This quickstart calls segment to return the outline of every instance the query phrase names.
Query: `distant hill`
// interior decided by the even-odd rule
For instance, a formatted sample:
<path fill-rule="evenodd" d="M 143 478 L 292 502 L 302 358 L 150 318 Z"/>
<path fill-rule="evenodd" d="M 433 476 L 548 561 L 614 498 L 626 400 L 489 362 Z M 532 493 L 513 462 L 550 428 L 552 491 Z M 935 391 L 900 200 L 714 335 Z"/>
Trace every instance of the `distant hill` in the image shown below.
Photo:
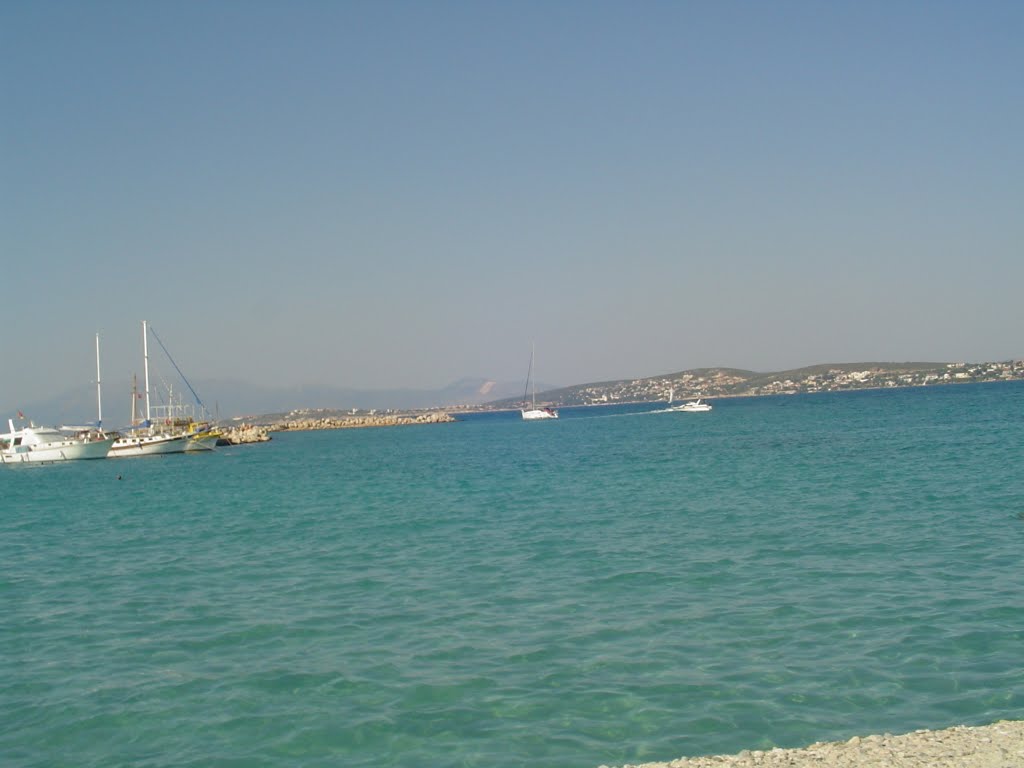
<path fill-rule="evenodd" d="M 663 400 L 671 394 L 676 400 L 709 397 L 779 394 L 904 386 L 922 386 L 930 384 L 1024 379 L 1024 364 L 1020 361 L 993 363 L 875 362 L 823 364 L 785 371 L 764 373 L 732 368 L 700 368 L 651 377 L 584 384 L 536 393 L 538 403 L 555 406 L 589 405 Z M 519 407 L 521 397 L 491 401 L 488 406 L 497 409 Z"/>

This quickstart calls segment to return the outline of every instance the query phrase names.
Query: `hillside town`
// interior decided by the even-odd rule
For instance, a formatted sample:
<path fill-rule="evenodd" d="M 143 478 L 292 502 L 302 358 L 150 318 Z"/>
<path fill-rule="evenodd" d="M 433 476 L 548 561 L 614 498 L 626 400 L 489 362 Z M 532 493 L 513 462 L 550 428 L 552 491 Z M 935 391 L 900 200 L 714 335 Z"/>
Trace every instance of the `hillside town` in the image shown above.
<path fill-rule="evenodd" d="M 654 401 L 673 398 L 780 395 L 877 388 L 914 387 L 961 383 L 1024 380 L 1024 359 L 1001 362 L 971 363 L 871 363 L 820 365 L 777 373 L 764 373 L 722 368 L 700 369 L 647 378 L 588 384 L 544 392 L 544 403 L 557 406 L 590 405 Z M 498 408 L 509 405 L 504 402 L 492 404 Z"/>

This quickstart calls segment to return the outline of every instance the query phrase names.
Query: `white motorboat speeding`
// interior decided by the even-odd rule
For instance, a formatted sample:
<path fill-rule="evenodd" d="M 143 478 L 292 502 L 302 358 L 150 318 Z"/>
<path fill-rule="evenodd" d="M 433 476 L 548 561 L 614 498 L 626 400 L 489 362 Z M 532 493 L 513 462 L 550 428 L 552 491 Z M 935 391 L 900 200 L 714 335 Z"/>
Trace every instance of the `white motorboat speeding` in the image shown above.
<path fill-rule="evenodd" d="M 35 426 L 31 421 L 20 429 L 15 429 L 13 418 L 9 420 L 9 433 L 0 434 L 0 463 L 8 464 L 34 462 L 49 463 L 60 461 L 106 458 L 114 442 L 114 438 L 100 435 L 91 431 L 72 436 L 63 433 L 56 428 Z"/>
<path fill-rule="evenodd" d="M 712 410 L 712 405 L 702 402 L 701 398 L 676 405 L 672 405 L 674 393 L 674 390 L 670 390 L 668 398 L 668 407 L 659 412 L 685 412 L 689 413 L 700 412 L 707 412 Z"/>
<path fill-rule="evenodd" d="M 706 412 L 712 410 L 712 406 L 698 398 L 697 400 L 684 403 L 677 406 L 670 407 L 668 410 L 672 412 L 686 412 L 690 413 L 697 412 Z"/>

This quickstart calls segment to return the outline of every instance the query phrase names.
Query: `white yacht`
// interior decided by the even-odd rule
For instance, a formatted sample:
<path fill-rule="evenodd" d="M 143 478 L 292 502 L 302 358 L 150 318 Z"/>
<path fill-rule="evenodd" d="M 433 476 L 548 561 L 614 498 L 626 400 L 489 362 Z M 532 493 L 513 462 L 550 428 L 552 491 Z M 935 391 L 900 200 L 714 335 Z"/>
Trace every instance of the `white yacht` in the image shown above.
<path fill-rule="evenodd" d="M 706 412 L 712 410 L 712 405 L 703 403 L 701 397 L 694 401 L 685 402 L 678 405 L 673 405 L 674 389 L 670 389 L 667 402 L 667 407 L 658 412 Z"/>
<path fill-rule="evenodd" d="M 697 412 L 707 412 L 712 410 L 712 406 L 698 398 L 696 401 L 692 401 L 680 404 L 681 405 L 670 407 L 668 410 L 672 412 L 686 412 L 690 413 Z"/>
<path fill-rule="evenodd" d="M 90 431 L 74 436 L 65 434 L 55 428 L 35 426 L 31 421 L 20 429 L 15 429 L 13 419 L 9 419 L 9 433 L 0 434 L 0 463 L 7 464 L 32 462 L 51 463 L 59 461 L 89 459 L 101 459 L 107 457 L 115 440 Z"/>
<path fill-rule="evenodd" d="M 38 427 L 30 419 L 27 424 L 16 430 L 13 419 L 8 419 L 9 432 L 0 436 L 0 463 L 6 464 L 23 463 L 51 463 L 59 461 L 87 459 L 101 459 L 107 456 L 115 440 L 115 436 L 103 434 L 100 421 L 94 427 L 64 427 L 60 430 L 52 427 Z M 99 393 L 99 334 L 96 338 L 97 362 L 97 387 Z M 24 416 L 19 410 L 18 417 L 24 423 Z"/>

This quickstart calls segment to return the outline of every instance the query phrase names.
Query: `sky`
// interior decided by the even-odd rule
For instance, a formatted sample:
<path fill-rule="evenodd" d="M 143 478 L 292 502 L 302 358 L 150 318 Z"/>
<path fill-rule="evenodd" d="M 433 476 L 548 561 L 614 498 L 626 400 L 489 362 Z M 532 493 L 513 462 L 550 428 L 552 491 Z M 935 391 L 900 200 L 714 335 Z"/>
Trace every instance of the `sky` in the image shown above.
<path fill-rule="evenodd" d="M 95 382 L 95 333 L 101 334 L 103 379 L 141 374 L 141 320 L 148 320 L 190 378 L 247 380 L 271 387 L 436 388 L 466 376 L 523 381 L 534 343 L 538 379 L 561 386 L 716 366 L 772 371 L 825 362 L 1006 360 L 1024 352 L 1024 2 L 530 2 L 123 1 L 11 1 L 0 4 L 0 240 L 5 314 L 0 408 Z"/>

